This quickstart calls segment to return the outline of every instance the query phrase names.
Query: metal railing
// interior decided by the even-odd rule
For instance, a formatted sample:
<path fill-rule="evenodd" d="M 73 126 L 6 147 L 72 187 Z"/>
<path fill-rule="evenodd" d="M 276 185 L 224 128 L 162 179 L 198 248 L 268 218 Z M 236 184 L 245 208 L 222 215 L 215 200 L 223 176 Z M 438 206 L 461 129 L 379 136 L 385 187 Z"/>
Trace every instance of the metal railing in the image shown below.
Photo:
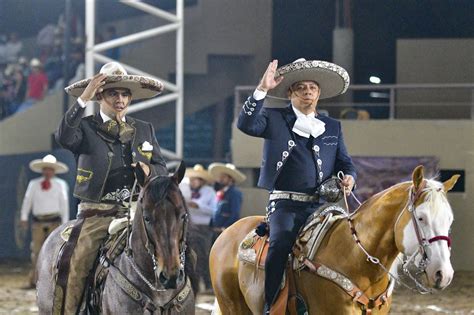
<path fill-rule="evenodd" d="M 344 114 L 351 110 L 355 112 L 365 111 L 368 115 L 363 116 L 367 118 L 383 119 L 474 119 L 474 83 L 448 83 L 444 84 L 389 84 L 367 85 L 351 85 L 348 90 L 350 101 L 337 99 L 319 101 L 318 108 L 328 112 L 333 117 L 341 118 L 358 119 L 354 117 L 344 117 Z M 236 86 L 234 93 L 235 107 L 238 114 L 247 96 L 254 92 L 255 86 Z M 267 98 L 268 107 L 281 107 L 289 102 L 284 100 Z"/>

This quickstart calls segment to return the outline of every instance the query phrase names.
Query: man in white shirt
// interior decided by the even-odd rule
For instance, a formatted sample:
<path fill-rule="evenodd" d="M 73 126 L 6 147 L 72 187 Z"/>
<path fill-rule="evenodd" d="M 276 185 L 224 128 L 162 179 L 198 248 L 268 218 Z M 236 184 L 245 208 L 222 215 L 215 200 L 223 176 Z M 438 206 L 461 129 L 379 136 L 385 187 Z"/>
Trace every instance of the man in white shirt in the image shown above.
<path fill-rule="evenodd" d="M 69 195 L 67 182 L 62 179 L 56 177 L 55 174 L 60 174 L 68 172 L 68 168 L 64 163 L 58 162 L 53 155 L 48 155 L 41 159 L 30 161 L 30 167 L 33 172 L 39 173 L 43 176 L 30 180 L 23 202 L 21 210 L 21 225 L 25 230 L 28 226 L 29 213 L 32 213 L 32 232 L 31 251 L 32 269 L 30 273 L 30 282 L 29 287 L 34 288 L 36 283 L 36 260 L 42 245 L 51 232 L 63 223 L 69 220 Z"/>
<path fill-rule="evenodd" d="M 212 181 L 212 178 L 208 172 L 202 165 L 197 164 L 192 168 L 187 169 L 185 175 L 189 180 L 180 184 L 180 188 L 189 210 L 191 224 L 189 230 L 189 246 L 196 252 L 197 258 L 196 273 L 199 279 L 192 279 L 194 283 L 198 284 L 201 278 L 207 291 L 212 288 L 210 280 L 209 269 L 209 254 L 212 243 L 213 233 L 210 223 L 212 217 L 216 209 L 216 194 L 213 188 L 206 184 Z"/>

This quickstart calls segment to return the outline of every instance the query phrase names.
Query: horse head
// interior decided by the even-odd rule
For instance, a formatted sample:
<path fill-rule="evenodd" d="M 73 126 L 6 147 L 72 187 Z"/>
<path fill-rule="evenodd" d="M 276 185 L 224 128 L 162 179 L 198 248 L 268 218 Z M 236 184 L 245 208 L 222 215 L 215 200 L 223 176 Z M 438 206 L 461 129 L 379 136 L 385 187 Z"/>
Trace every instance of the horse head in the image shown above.
<path fill-rule="evenodd" d="M 443 183 L 433 180 L 424 178 L 423 167 L 419 165 L 413 172 L 408 201 L 407 205 L 399 215 L 395 228 L 395 236 L 397 248 L 408 257 L 408 262 L 413 261 L 419 274 L 426 274 L 426 286 L 437 289 L 443 289 L 450 284 L 454 272 L 450 260 L 451 240 L 449 235 L 451 225 L 453 221 L 453 213 L 447 198 L 447 193 L 455 184 L 460 175 L 455 175 Z"/>
<path fill-rule="evenodd" d="M 145 260 L 153 263 L 155 282 L 159 282 L 165 289 L 175 289 L 178 282 L 183 280 L 184 270 L 184 257 L 188 213 L 185 203 L 178 186 L 184 176 L 185 166 L 182 161 L 176 172 L 170 176 L 158 176 L 150 178 L 145 176 L 141 168 L 137 167 L 137 181 L 142 188 L 140 194 L 133 226 L 132 237 L 138 236 L 142 245 L 146 250 Z M 135 254 L 134 259 L 138 259 Z"/>

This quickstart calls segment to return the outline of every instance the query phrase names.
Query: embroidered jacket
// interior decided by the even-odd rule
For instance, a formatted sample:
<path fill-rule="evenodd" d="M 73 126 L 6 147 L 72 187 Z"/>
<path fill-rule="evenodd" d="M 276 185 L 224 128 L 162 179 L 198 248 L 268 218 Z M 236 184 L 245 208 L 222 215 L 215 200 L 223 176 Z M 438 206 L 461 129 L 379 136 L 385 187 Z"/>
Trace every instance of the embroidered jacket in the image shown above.
<path fill-rule="evenodd" d="M 77 173 L 74 191 L 74 196 L 83 201 L 99 202 L 103 194 L 106 181 L 110 170 L 112 159 L 114 154 L 109 142 L 104 139 L 102 134 L 98 130 L 98 126 L 103 123 L 99 113 L 82 118 L 85 108 L 83 108 L 76 102 L 66 113 L 62 119 L 58 128 L 55 134 L 56 141 L 63 147 L 71 151 L 75 155 L 77 163 Z M 131 145 L 132 162 L 135 163 L 139 161 L 146 163 L 150 166 L 151 175 L 164 175 L 168 173 L 164 159 L 161 153 L 159 145 L 156 138 L 153 126 L 149 123 L 136 119 L 127 116 L 126 121 L 135 130 Z"/>
<path fill-rule="evenodd" d="M 264 138 L 264 144 L 261 168 L 258 186 L 271 191 L 275 189 L 275 184 L 285 164 L 296 145 L 295 134 L 292 130 L 297 118 L 290 104 L 284 108 L 263 108 L 263 99 L 257 102 L 251 95 L 245 102 L 238 118 L 237 127 L 247 135 Z M 325 132 L 315 139 L 313 138 L 312 152 L 316 163 L 308 163 L 305 167 L 317 168 L 317 181 L 316 186 L 339 171 L 352 175 L 356 180 L 356 172 L 351 158 L 348 154 L 345 146 L 340 121 L 321 115 L 316 117 L 325 123 Z M 313 172 L 309 171 L 293 175 L 305 180 L 305 176 Z"/>

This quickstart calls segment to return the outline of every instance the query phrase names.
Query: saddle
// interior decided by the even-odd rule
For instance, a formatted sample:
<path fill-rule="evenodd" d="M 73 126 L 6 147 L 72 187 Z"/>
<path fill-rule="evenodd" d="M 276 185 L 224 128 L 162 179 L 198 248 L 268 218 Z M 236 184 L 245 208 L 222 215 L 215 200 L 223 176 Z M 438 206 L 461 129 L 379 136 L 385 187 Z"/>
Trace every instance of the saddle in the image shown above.
<path fill-rule="evenodd" d="M 138 303 L 142 305 L 143 309 L 153 313 L 159 309 L 164 310 L 170 309 L 174 307 L 178 309 L 192 291 L 192 286 L 188 276 L 186 282 L 181 289 L 169 302 L 162 306 L 155 306 L 152 299 L 147 296 L 128 279 L 125 274 L 114 265 L 116 258 L 122 254 L 126 248 L 127 238 L 127 222 L 126 218 L 120 218 L 112 221 L 109 227 L 109 236 L 101 246 L 96 260 L 87 280 L 86 290 L 81 308 L 81 314 L 101 314 L 102 293 L 107 279 L 109 276 L 133 299 Z M 67 226 L 61 234 L 65 244 L 71 233 L 72 226 Z"/>
<path fill-rule="evenodd" d="M 315 213 L 309 217 L 299 233 L 292 253 L 289 262 L 278 297 L 271 309 L 270 314 L 287 314 L 303 314 L 306 308 L 305 303 L 298 295 L 296 291 L 293 275 L 293 271 L 299 271 L 306 267 L 304 263 L 304 259 L 313 259 L 319 247 L 327 232 L 336 221 L 342 217 L 336 214 L 344 213 L 344 210 L 335 204 L 321 207 Z M 262 233 L 262 227 L 260 226 L 255 230 L 250 231 L 239 246 L 238 254 L 239 260 L 255 265 L 257 269 L 264 269 L 266 257 L 268 252 L 269 243 L 267 234 Z"/>

